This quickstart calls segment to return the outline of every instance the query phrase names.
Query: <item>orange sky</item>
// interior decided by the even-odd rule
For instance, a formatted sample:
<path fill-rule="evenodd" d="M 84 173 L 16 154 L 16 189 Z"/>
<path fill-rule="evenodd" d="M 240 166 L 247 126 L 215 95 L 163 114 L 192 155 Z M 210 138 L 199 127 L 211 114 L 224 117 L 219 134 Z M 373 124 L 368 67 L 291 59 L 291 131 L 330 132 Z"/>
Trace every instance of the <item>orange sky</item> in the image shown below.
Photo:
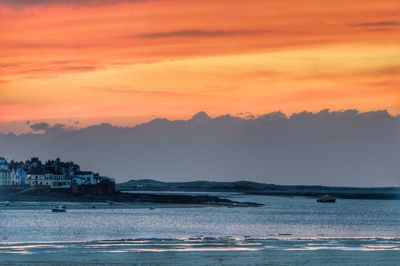
<path fill-rule="evenodd" d="M 159 116 L 178 118 L 189 116 L 202 109 L 213 115 L 247 112 L 258 114 L 279 110 L 289 113 L 307 110 L 356 108 L 362 111 L 381 109 L 387 109 L 394 114 L 400 114 L 400 2 L 396 0 L 345 0 L 216 1 L 150 0 L 53 0 L 2 0 L 0 4 L 0 121 L 68 119 L 92 119 L 97 122 L 102 116 L 119 122 L 124 117 L 142 117 Z"/>

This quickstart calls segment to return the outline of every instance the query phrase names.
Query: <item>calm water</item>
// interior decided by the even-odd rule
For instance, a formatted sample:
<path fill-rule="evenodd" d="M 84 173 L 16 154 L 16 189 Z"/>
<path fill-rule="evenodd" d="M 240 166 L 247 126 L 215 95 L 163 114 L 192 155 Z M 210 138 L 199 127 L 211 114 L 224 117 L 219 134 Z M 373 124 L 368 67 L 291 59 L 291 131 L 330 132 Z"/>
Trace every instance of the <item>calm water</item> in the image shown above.
<path fill-rule="evenodd" d="M 325 204 L 317 203 L 314 199 L 255 196 L 242 196 L 229 194 L 231 199 L 264 203 L 265 207 L 253 208 L 229 208 L 221 207 L 161 209 L 117 209 L 69 210 L 65 213 L 53 213 L 48 210 L 5 210 L 0 213 L 0 242 L 34 241 L 82 241 L 111 239 L 156 238 L 176 238 L 202 236 L 213 237 L 231 236 L 235 237 L 250 236 L 256 238 L 264 238 L 277 237 L 281 234 L 288 234 L 292 237 L 306 238 L 311 237 L 395 237 L 400 238 L 400 201 L 358 200 L 339 200 L 334 204 Z"/>
<path fill-rule="evenodd" d="M 321 204 L 312 199 L 257 196 L 247 196 L 236 194 L 221 194 L 229 199 L 264 203 L 265 207 L 253 208 L 237 208 L 215 207 L 198 208 L 120 209 L 111 209 L 69 210 L 65 213 L 53 213 L 48 210 L 6 210 L 0 212 L 0 254 L 19 254 L 32 255 L 31 259 L 35 259 L 35 254 L 46 254 L 51 262 L 51 254 L 75 254 L 76 258 L 87 253 L 106 254 L 122 254 L 119 259 L 128 254 L 148 252 L 177 252 L 181 251 L 192 252 L 217 252 L 228 262 L 230 255 L 225 252 L 234 252 L 238 258 L 246 258 L 249 252 L 255 252 L 252 258 L 262 260 L 266 255 L 265 251 L 277 250 L 299 254 L 306 252 L 315 252 L 316 256 L 314 264 L 322 263 L 326 254 L 321 252 L 332 252 L 332 258 L 338 255 L 337 251 L 351 252 L 350 261 L 359 259 L 360 264 L 368 257 L 377 258 L 381 255 L 390 264 L 400 257 L 400 201 L 360 200 L 339 200 L 334 204 Z M 374 251 L 373 255 L 364 256 L 358 252 Z M 158 254 L 151 262 L 163 259 Z M 116 261 L 116 257 L 101 258 Z M 212 260 L 203 263 L 217 263 Z"/>

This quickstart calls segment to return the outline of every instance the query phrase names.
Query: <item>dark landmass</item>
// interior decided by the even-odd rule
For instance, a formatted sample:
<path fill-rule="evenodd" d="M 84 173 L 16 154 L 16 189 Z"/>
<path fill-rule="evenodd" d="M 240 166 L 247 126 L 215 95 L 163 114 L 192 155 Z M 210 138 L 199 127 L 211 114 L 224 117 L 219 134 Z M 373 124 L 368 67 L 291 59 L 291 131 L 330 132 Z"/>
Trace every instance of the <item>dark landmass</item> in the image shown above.
<path fill-rule="evenodd" d="M 268 184 L 247 181 L 229 182 L 214 182 L 204 181 L 182 182 L 164 182 L 147 179 L 133 180 L 123 183 L 117 184 L 117 189 L 124 191 L 184 191 L 188 192 L 192 191 L 205 192 L 237 192 L 256 195 L 283 196 L 295 196 L 318 197 L 324 194 L 328 194 L 337 198 L 348 199 L 373 199 L 400 200 L 400 187 L 376 188 L 333 187 L 321 186 L 292 186 Z"/>
<path fill-rule="evenodd" d="M 191 195 L 169 195 L 141 193 L 130 193 L 116 192 L 112 194 L 97 195 L 93 194 L 74 194 L 69 192 L 69 190 L 29 189 L 29 190 L 17 192 L 18 193 L 3 191 L 0 194 L 0 201 L 21 202 L 103 202 L 128 203 L 146 203 L 169 204 L 205 205 L 210 206 L 254 207 L 262 206 L 262 204 L 247 202 L 238 202 L 214 196 L 202 195 L 195 196 Z"/>

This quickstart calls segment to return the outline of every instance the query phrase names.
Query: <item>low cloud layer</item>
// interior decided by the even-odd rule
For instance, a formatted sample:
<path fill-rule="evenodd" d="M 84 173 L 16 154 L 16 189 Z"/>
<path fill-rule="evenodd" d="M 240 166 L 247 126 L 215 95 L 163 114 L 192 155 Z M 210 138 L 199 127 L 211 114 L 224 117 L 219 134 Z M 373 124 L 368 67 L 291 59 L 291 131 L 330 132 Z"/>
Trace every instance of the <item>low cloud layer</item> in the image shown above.
<path fill-rule="evenodd" d="M 107 124 L 103 124 L 80 129 L 69 129 L 59 125 L 54 126 L 34 124 L 31 128 L 43 132 L 18 135 L 10 134 L 0 134 L 0 154 L 8 158 L 23 160 L 31 156 L 38 156 L 44 159 L 60 157 L 64 160 L 72 160 L 82 164 L 84 168 L 95 170 L 114 177 L 120 182 L 131 179 L 148 178 L 170 181 L 199 180 L 216 180 L 220 181 L 249 180 L 281 184 L 314 184 L 344 186 L 400 186 L 400 117 L 392 116 L 385 111 L 361 113 L 355 110 L 335 112 L 324 110 L 317 113 L 304 112 L 287 116 L 281 113 L 272 113 L 257 117 L 240 118 L 229 115 L 211 118 L 206 113 L 199 113 L 191 119 L 174 121 L 158 119 L 133 127 L 118 127 Z"/>

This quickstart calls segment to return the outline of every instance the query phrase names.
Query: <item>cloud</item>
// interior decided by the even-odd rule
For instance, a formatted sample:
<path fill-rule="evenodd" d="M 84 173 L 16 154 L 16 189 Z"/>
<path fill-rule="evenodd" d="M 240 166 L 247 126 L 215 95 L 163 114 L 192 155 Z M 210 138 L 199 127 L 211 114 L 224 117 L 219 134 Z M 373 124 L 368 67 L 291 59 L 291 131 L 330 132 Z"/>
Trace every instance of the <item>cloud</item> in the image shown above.
<path fill-rule="evenodd" d="M 134 3 L 143 2 L 156 1 L 154 0 L 0 0 L 0 5 L 6 6 L 19 7 L 39 6 L 52 5 L 60 5 L 79 6 L 83 6 L 104 5 L 111 5 L 121 3 Z"/>
<path fill-rule="evenodd" d="M 392 66 L 388 66 L 377 69 L 376 72 L 381 74 L 388 75 L 393 75 L 397 76 L 400 75 L 400 65 L 390 65 Z"/>
<path fill-rule="evenodd" d="M 35 132 L 42 131 L 46 133 L 54 132 L 67 131 L 72 130 L 75 128 L 68 127 L 64 124 L 57 123 L 52 126 L 49 124 L 45 122 L 42 122 L 38 123 L 32 124 L 28 127 L 32 128 L 30 129 Z"/>
<path fill-rule="evenodd" d="M 45 159 L 60 157 L 80 163 L 84 168 L 97 169 L 104 174 L 115 177 L 120 182 L 134 178 L 153 178 L 167 181 L 194 180 L 199 179 L 223 181 L 246 180 L 285 184 L 314 184 L 348 186 L 400 186 L 399 174 L 400 170 L 400 116 L 395 117 L 385 111 L 361 112 L 354 110 L 335 111 L 323 110 L 317 113 L 303 112 L 288 116 L 279 112 L 253 117 L 244 118 L 227 115 L 212 118 L 203 112 L 196 115 L 191 119 L 173 121 L 165 119 L 157 119 L 132 127 L 120 127 L 107 124 L 103 124 L 79 129 L 66 127 L 62 125 L 50 126 L 45 123 L 33 126 L 41 132 L 17 135 L 0 134 L 0 142 L 1 152 L 8 157 L 23 160 L 31 156 L 38 156 Z"/>
<path fill-rule="evenodd" d="M 0 65 L 1 68 L 3 68 L 3 72 L 12 75 L 26 75 L 30 77 L 41 77 L 44 75 L 57 75 L 61 73 L 67 73 L 88 72 L 106 68 L 98 62 L 94 61 L 84 60 L 57 60 L 55 61 L 50 61 L 38 63 L 37 61 L 28 62 L 30 61 L 19 62 L 12 64 L 4 64 Z"/>
<path fill-rule="evenodd" d="M 202 95 L 198 93 L 188 92 L 168 91 L 164 90 L 141 90 L 133 89 L 122 87 L 116 87 L 114 88 L 105 88 L 104 91 L 105 91 L 112 94 L 116 93 L 117 94 L 125 94 L 136 95 L 147 96 L 168 97 L 198 97 L 202 96 Z"/>
<path fill-rule="evenodd" d="M 30 127 L 33 131 L 37 132 L 35 131 L 41 131 L 46 130 L 50 128 L 50 125 L 49 124 L 45 122 L 40 122 L 42 123 L 37 123 L 30 125 Z"/>
<path fill-rule="evenodd" d="M 373 22 L 367 22 L 363 23 L 351 24 L 351 26 L 356 27 L 396 27 L 400 26 L 400 21 L 375 21 Z"/>
<path fill-rule="evenodd" d="M 236 36 L 255 35 L 260 34 L 271 33 L 271 31 L 263 30 L 211 30 L 189 29 L 185 29 L 183 30 L 173 31 L 159 32 L 155 32 L 145 33 L 137 35 L 137 37 L 147 39 L 171 38 L 187 38 L 208 37 L 227 37 Z"/>

